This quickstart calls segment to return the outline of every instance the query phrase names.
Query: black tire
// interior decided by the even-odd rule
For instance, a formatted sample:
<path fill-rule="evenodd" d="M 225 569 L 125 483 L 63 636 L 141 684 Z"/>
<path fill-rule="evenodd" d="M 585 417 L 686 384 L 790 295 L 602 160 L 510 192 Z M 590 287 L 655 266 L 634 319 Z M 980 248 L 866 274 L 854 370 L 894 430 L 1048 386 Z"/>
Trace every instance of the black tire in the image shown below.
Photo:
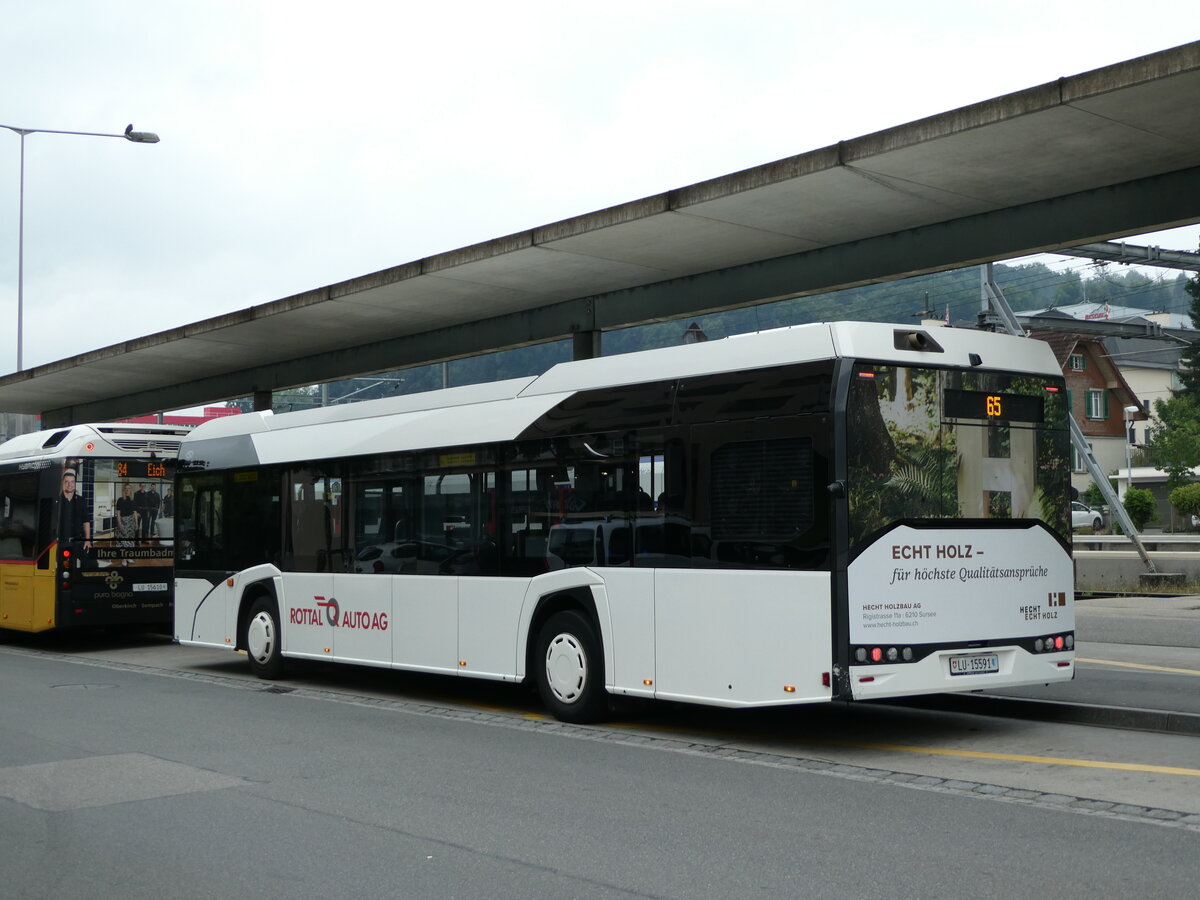
<path fill-rule="evenodd" d="M 1103 522 L 1101 518 L 1097 517 L 1097 518 L 1093 520 L 1092 525 L 1093 530 L 1097 532 L 1101 530 L 1103 526 Z"/>
<path fill-rule="evenodd" d="M 602 719 L 608 711 L 608 697 L 604 687 L 604 667 L 602 649 L 592 624 L 586 616 L 576 611 L 562 611 L 551 616 L 539 632 L 535 645 L 534 672 L 539 694 L 544 705 L 559 720 L 572 723 L 589 723 Z"/>
<path fill-rule="evenodd" d="M 259 678 L 270 680 L 280 677 L 283 670 L 283 658 L 281 654 L 281 632 L 277 605 L 273 598 L 261 597 L 252 603 L 247 621 L 244 644 L 246 648 L 251 670 Z"/>

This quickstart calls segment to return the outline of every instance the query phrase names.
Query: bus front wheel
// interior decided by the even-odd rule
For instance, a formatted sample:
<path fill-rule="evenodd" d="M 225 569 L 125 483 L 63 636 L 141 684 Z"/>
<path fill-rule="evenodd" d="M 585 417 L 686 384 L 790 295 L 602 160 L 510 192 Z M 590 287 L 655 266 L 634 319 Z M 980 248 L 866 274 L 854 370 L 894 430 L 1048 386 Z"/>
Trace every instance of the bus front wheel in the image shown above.
<path fill-rule="evenodd" d="M 268 680 L 278 678 L 282 671 L 283 658 L 281 657 L 279 615 L 275 602 L 268 598 L 262 597 L 255 601 L 251 608 L 246 628 L 246 647 L 252 672 L 257 676 Z"/>
<path fill-rule="evenodd" d="M 607 709 L 607 697 L 603 684 L 603 660 L 599 641 L 591 623 L 584 615 L 575 611 L 562 611 L 550 617 L 540 631 L 537 639 L 535 672 L 540 696 L 546 707 L 560 720 L 575 723 L 593 722 L 602 718 Z"/>

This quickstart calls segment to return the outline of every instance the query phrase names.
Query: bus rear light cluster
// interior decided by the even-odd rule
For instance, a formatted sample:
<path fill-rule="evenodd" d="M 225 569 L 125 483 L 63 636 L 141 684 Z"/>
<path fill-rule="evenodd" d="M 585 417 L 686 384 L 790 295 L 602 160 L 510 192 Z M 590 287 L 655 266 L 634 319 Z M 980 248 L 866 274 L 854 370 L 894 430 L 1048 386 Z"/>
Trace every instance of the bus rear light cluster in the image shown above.
<path fill-rule="evenodd" d="M 1073 633 L 1068 633 L 1064 635 L 1055 635 L 1044 638 L 1039 638 L 1034 641 L 1034 648 L 1035 652 L 1057 652 L 1065 650 L 1072 650 L 1074 646 L 1074 638 Z"/>
<path fill-rule="evenodd" d="M 894 647 L 856 647 L 853 653 L 854 659 L 857 663 L 878 663 L 887 662 L 892 663 L 900 661 L 909 662 L 913 660 L 914 655 L 911 647 L 898 648 Z"/>

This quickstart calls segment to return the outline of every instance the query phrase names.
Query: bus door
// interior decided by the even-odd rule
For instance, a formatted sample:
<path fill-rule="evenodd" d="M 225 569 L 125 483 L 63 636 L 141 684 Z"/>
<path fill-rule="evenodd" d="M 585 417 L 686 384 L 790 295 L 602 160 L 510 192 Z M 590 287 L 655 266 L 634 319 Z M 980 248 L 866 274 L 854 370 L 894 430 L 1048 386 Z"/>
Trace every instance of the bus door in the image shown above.
<path fill-rule="evenodd" d="M 13 473 L 0 476 L 0 628 L 19 630 L 44 630 L 54 625 L 54 605 L 49 601 L 35 617 L 35 588 L 39 581 L 46 581 L 44 589 L 49 597 L 52 593 L 51 578 L 35 579 L 35 556 L 37 540 L 38 477 L 37 473 Z"/>
<path fill-rule="evenodd" d="M 279 606 L 285 651 L 314 658 L 336 658 L 336 636 L 343 606 L 334 593 L 334 559 L 337 513 L 331 479 L 317 469 L 304 468 L 291 471 L 286 481 L 283 501 L 284 533 L 284 586 Z"/>

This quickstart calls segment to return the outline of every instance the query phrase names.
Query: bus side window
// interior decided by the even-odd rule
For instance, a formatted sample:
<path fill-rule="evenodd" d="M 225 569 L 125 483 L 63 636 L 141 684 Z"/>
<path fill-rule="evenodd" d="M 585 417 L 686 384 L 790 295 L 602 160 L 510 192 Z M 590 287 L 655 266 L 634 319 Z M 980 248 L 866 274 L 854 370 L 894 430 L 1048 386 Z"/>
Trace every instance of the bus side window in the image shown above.
<path fill-rule="evenodd" d="M 347 567 L 349 571 L 368 574 L 421 574 L 429 567 L 421 557 L 421 549 L 411 536 L 417 530 L 412 527 L 411 499 L 413 492 L 410 480 L 392 481 L 395 475 L 390 475 L 387 481 L 380 480 L 381 473 L 374 471 L 364 476 L 352 475 L 349 484 L 349 506 L 346 519 L 353 533 Z"/>
<path fill-rule="evenodd" d="M 276 471 L 268 470 L 261 472 L 238 473 L 228 487 L 229 515 L 226 528 L 232 561 L 239 568 L 247 568 L 263 563 L 278 563 L 280 546 L 279 495 L 280 477 Z"/>
<path fill-rule="evenodd" d="M 34 558 L 38 522 L 37 509 L 38 477 L 36 473 L 19 473 L 6 476 L 0 480 L 0 492 L 3 496 L 3 515 L 0 519 L 0 558 L 27 560 Z"/>
<path fill-rule="evenodd" d="M 222 542 L 222 488 L 220 480 L 212 479 L 184 482 L 176 507 L 178 560 L 185 568 L 202 569 L 218 566 Z"/>
<path fill-rule="evenodd" d="M 340 479 L 330 477 L 315 468 L 294 469 L 286 480 L 285 502 L 283 513 L 285 520 L 285 556 L 288 560 L 286 570 L 298 572 L 329 572 L 344 564 L 343 547 L 344 532 L 341 526 L 341 509 L 337 501 L 340 494 Z"/>

